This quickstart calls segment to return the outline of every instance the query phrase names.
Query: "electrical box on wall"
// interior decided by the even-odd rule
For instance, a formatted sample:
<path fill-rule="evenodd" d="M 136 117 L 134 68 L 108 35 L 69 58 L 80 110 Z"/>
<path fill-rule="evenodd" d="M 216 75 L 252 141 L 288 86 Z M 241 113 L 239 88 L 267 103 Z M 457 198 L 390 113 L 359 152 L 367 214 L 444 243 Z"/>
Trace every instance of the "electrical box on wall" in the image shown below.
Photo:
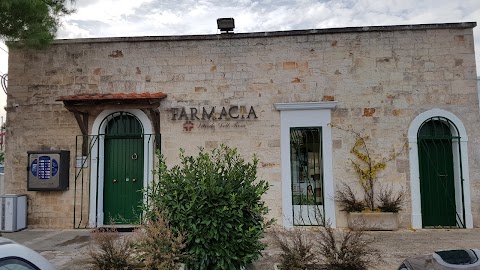
<path fill-rule="evenodd" d="M 70 151 L 60 150 L 56 151 L 28 151 L 28 168 L 27 191 L 55 191 L 68 190 L 69 186 L 69 175 L 70 155 Z"/>

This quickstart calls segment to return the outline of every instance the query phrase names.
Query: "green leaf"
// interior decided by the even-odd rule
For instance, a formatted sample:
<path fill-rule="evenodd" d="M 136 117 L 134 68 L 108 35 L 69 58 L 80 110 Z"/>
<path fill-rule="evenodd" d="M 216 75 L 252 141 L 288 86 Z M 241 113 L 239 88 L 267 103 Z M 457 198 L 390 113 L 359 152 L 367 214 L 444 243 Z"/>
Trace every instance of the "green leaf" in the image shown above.
<path fill-rule="evenodd" d="M 144 206 L 146 212 L 157 207 L 164 209 L 168 214 L 173 231 L 186 231 L 186 243 L 185 252 L 191 255 L 187 263 L 189 269 L 210 270 L 215 269 L 226 270 L 235 269 L 259 257 L 265 245 L 260 242 L 264 229 L 269 225 L 263 223 L 268 210 L 261 198 L 263 194 L 267 191 L 269 186 L 267 182 L 256 178 L 258 159 L 254 158 L 253 162 L 247 162 L 238 154 L 237 150 L 223 145 L 208 153 L 201 149 L 197 156 L 185 156 L 185 152 L 181 149 L 179 165 L 168 169 L 163 156 L 159 155 L 158 178 L 146 191 L 145 195 L 149 203 Z"/>

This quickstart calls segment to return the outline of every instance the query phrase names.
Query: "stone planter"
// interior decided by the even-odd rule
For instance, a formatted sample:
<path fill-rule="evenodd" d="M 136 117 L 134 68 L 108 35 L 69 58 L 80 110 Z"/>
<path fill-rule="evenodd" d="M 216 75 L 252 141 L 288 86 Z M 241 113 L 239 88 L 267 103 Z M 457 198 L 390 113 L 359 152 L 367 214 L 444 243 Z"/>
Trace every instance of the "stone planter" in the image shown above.
<path fill-rule="evenodd" d="M 365 213 L 361 212 L 350 212 L 347 216 L 348 225 L 350 229 L 355 230 L 359 230 L 384 231 L 389 231 L 398 230 L 399 226 L 399 222 L 398 213 L 388 212 L 369 212 Z"/>
<path fill-rule="evenodd" d="M 312 268 L 307 268 L 307 269 L 324 270 L 328 270 L 327 266 L 323 265 L 324 264 L 320 265 L 317 264 L 317 265 L 312 266 Z M 274 263 L 273 268 L 273 270 L 282 270 L 280 265 L 282 264 L 279 263 Z"/>

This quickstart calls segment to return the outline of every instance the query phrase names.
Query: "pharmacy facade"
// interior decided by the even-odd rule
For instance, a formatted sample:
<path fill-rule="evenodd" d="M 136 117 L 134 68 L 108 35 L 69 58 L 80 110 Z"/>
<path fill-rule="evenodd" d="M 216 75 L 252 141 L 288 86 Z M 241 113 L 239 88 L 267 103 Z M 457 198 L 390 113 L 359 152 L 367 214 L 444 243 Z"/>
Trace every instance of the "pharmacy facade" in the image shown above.
<path fill-rule="evenodd" d="M 347 227 L 345 214 L 335 201 L 335 191 L 342 182 L 356 184 L 356 175 L 350 164 L 350 150 L 355 140 L 350 134 L 331 127 L 331 122 L 369 135 L 377 153 L 388 153 L 393 149 L 400 149 L 408 140 L 409 150 L 388 165 L 379 180 L 407 193 L 403 209 L 400 213 L 401 227 L 421 228 L 435 225 L 465 227 L 480 227 L 480 141 L 479 103 L 476 86 L 476 70 L 472 29 L 477 23 L 361 27 L 276 32 L 162 37 L 142 37 L 57 40 L 49 49 L 42 51 L 10 49 L 7 112 L 7 136 L 5 193 L 28 194 L 28 224 L 32 227 L 47 228 L 96 227 L 116 222 L 131 223 L 138 217 L 136 207 L 142 199 L 140 190 L 154 180 L 156 149 L 160 149 L 169 164 L 177 164 L 180 147 L 193 156 L 202 147 L 209 150 L 224 144 L 237 148 L 248 160 L 255 154 L 260 159 L 258 177 L 269 181 L 271 187 L 264 199 L 271 210 L 269 214 L 284 226 L 316 225 L 317 208 L 336 227 Z M 426 190 L 422 181 L 435 182 L 439 179 L 449 184 L 441 190 Z M 433 220 L 425 214 L 440 208 L 448 215 L 447 219 Z M 424 159 L 428 154 L 436 157 L 434 166 Z"/>

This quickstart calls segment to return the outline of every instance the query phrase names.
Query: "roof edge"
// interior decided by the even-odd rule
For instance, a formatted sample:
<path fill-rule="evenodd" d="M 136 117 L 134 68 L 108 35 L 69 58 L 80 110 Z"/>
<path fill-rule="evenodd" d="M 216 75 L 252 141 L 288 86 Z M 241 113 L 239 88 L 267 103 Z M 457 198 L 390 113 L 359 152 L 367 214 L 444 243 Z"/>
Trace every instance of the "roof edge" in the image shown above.
<path fill-rule="evenodd" d="M 368 26 L 352 27 L 316 29 L 296 30 L 282 31 L 260 32 L 239 33 L 217 34 L 195 35 L 160 36 L 145 36 L 123 37 L 84 38 L 78 39 L 58 39 L 53 41 L 52 44 L 92 43 L 134 42 L 141 41 L 177 41 L 200 40 L 211 40 L 234 39 L 257 38 L 269 37 L 292 36 L 318 34 L 350 33 L 357 32 L 377 32 L 400 31 L 413 31 L 420 30 L 443 29 L 458 29 L 473 28 L 477 26 L 477 22 L 460 22 L 456 23 L 419 24 L 403 25 Z"/>

